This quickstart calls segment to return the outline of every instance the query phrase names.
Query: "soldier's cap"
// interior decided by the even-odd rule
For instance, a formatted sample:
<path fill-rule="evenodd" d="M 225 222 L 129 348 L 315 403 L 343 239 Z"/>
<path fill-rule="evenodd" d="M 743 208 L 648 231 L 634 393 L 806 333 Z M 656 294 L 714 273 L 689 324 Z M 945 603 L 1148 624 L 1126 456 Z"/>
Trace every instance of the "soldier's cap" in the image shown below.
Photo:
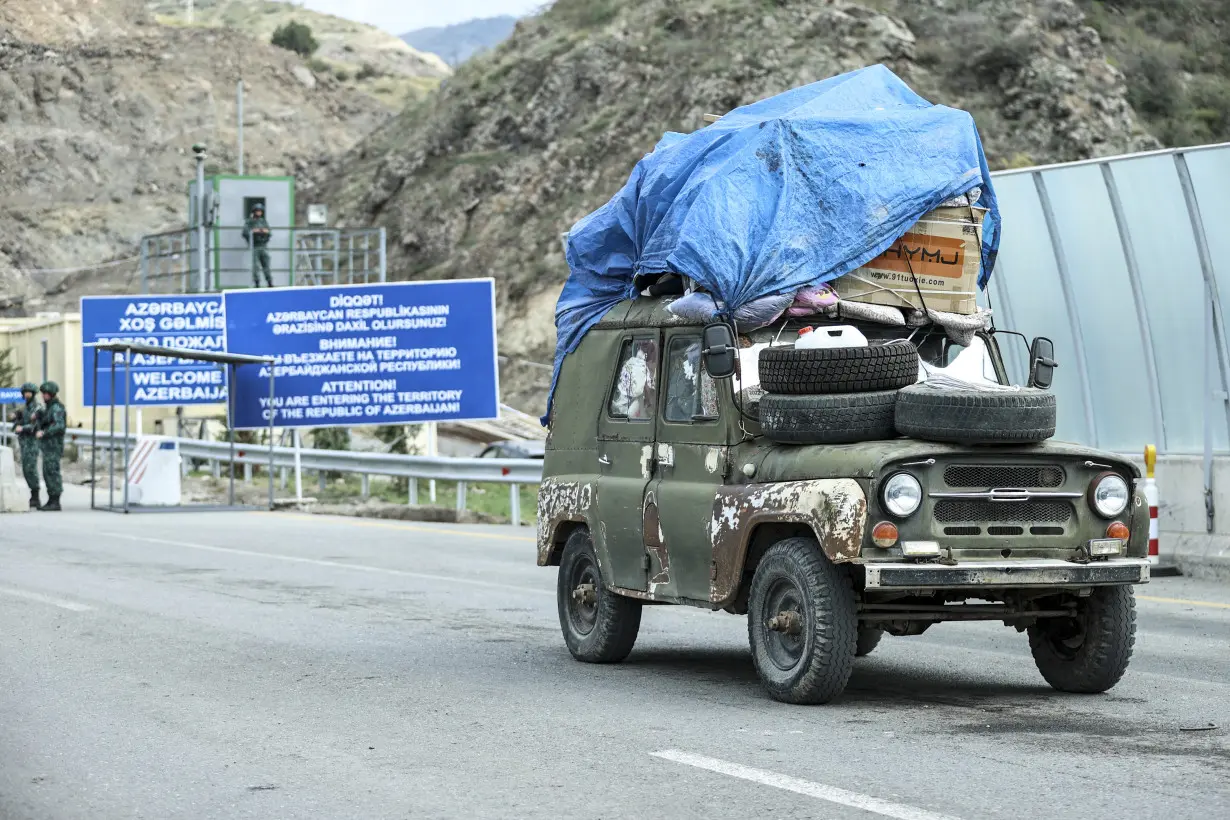
<path fill-rule="evenodd" d="M 32 382 L 27 382 L 21 385 L 20 390 L 24 394 L 26 392 L 35 393 L 39 392 L 38 388 L 36 384 Z"/>
<path fill-rule="evenodd" d="M 252 215 L 259 212 L 263 213 L 263 206 L 257 205 L 252 208 Z"/>
<path fill-rule="evenodd" d="M 40 387 L 40 392 L 52 395 L 57 395 L 59 391 L 59 387 L 57 383 L 53 381 L 45 381 Z"/>

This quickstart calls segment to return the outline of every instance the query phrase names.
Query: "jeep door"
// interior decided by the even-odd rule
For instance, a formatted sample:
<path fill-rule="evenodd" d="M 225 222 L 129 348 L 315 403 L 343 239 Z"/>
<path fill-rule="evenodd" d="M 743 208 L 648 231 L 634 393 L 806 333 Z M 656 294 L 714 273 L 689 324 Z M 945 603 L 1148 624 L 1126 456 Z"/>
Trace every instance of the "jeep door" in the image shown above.
<path fill-rule="evenodd" d="M 712 551 L 710 526 L 715 496 L 724 479 L 728 434 L 722 421 L 718 386 L 704 371 L 700 361 L 701 331 L 695 328 L 683 328 L 667 332 L 664 348 L 662 400 L 655 451 L 655 473 L 645 499 L 645 544 L 650 557 L 648 591 L 657 595 L 708 602 L 710 595 Z"/>
<path fill-rule="evenodd" d="M 645 545 L 642 523 L 643 499 L 652 474 L 659 386 L 660 333 L 655 330 L 629 333 L 623 340 L 613 374 L 604 411 L 599 417 L 597 437 L 598 471 L 596 502 L 600 523 L 596 538 L 608 556 L 611 566 L 601 568 L 616 587 L 646 591 Z"/>

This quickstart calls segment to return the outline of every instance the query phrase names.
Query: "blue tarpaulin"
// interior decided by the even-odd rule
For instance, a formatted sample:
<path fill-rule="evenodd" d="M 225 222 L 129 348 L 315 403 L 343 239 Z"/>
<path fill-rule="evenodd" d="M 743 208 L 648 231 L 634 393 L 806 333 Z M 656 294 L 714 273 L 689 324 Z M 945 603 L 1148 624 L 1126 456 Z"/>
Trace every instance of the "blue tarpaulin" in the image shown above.
<path fill-rule="evenodd" d="M 635 166 L 627 183 L 607 204 L 578 222 L 567 235 L 567 260 L 571 271 L 556 308 L 557 340 L 552 395 L 562 360 L 607 311 L 623 300 L 636 297 L 635 276 L 672 272 L 683 273 L 732 311 L 760 297 L 794 291 L 842 276 L 883 253 L 926 213 L 951 198 L 980 187 L 979 206 L 987 208 L 979 285 L 985 287 L 993 268 L 1000 235 L 999 213 L 983 149 L 971 114 L 927 102 L 884 66 L 876 65 L 799 88 L 738 109 L 692 134 L 669 133 Z"/>

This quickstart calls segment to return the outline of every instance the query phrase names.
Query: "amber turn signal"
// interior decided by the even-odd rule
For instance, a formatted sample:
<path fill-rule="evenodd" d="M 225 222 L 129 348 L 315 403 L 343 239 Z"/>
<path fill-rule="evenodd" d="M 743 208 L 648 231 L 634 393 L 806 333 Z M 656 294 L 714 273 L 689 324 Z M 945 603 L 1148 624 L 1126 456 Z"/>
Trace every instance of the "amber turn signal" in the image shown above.
<path fill-rule="evenodd" d="M 889 548 L 893 546 L 897 543 L 899 536 L 899 532 L 897 526 L 890 522 L 880 522 L 874 526 L 872 533 L 872 537 L 875 544 L 881 548 Z"/>
<path fill-rule="evenodd" d="M 1130 530 L 1123 522 L 1113 522 L 1108 527 L 1106 533 L 1106 537 L 1127 541 L 1130 536 Z"/>

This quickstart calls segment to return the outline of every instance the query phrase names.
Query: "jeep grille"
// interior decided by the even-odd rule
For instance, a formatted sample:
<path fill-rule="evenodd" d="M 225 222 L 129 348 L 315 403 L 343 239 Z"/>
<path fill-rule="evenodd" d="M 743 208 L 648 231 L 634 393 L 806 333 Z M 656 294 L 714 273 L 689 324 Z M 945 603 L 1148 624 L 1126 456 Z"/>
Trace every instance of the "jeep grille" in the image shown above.
<path fill-rule="evenodd" d="M 986 500 L 964 500 L 944 499 L 935 503 L 934 516 L 939 523 L 990 522 L 1020 524 L 1043 523 L 1065 523 L 1071 518 L 1073 511 L 1070 503 L 1062 501 L 998 502 Z"/>
<path fill-rule="evenodd" d="M 944 480 L 948 487 L 958 488 L 994 489 L 999 488 L 1056 488 L 1063 485 L 1066 476 L 1063 468 L 1057 465 L 993 465 L 959 464 L 947 467 L 944 473 Z"/>

